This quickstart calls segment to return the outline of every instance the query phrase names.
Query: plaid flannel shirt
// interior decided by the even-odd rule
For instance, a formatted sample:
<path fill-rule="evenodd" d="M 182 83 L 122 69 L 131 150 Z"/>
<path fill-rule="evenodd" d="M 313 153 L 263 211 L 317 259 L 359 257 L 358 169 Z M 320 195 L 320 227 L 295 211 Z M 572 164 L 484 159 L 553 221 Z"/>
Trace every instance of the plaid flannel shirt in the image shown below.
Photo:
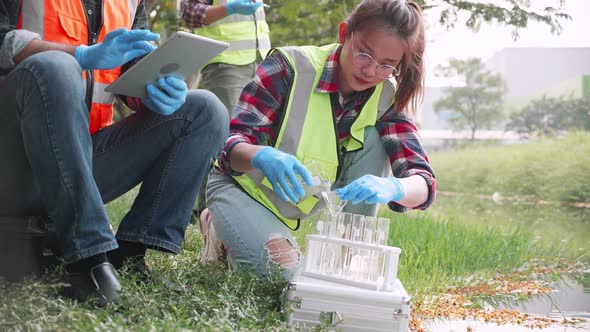
<path fill-rule="evenodd" d="M 219 159 L 221 171 L 229 175 L 240 175 L 231 169 L 228 156 L 234 146 L 241 141 L 252 144 L 274 146 L 279 129 L 279 123 L 285 110 L 286 99 L 294 74 L 285 57 L 279 52 L 273 51 L 257 68 L 255 77 L 246 85 L 234 110 L 230 125 L 230 133 Z M 427 201 L 413 209 L 425 209 L 433 203 L 435 196 L 435 177 L 425 152 L 417 129 L 410 116 L 404 113 L 396 114 L 392 106 L 375 124 L 389 158 L 393 175 L 397 177 L 421 176 L 425 179 L 429 189 L 429 193 Z M 340 51 L 338 46 L 328 57 L 315 92 L 330 94 L 336 120 L 339 143 L 343 142 L 350 134 L 351 127 L 365 103 L 369 98 L 374 88 L 358 92 L 345 101 L 340 93 L 337 75 L 339 68 L 338 62 Z M 394 211 L 401 212 L 409 209 L 391 201 L 388 206 Z"/>

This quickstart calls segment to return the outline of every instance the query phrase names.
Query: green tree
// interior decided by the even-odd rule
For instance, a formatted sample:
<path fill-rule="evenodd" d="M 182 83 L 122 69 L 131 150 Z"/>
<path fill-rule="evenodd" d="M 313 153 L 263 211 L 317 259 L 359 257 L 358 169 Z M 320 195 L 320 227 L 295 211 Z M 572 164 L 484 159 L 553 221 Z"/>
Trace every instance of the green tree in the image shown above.
<path fill-rule="evenodd" d="M 464 85 L 456 87 L 452 86 L 442 89 L 445 96 L 435 102 L 433 109 L 437 112 L 450 111 L 453 116 L 448 119 L 454 130 L 461 130 L 468 128 L 471 132 L 471 139 L 475 139 L 475 132 L 479 129 L 488 128 L 503 118 L 503 97 L 506 91 L 505 83 L 499 74 L 494 74 L 487 70 L 480 58 L 469 58 L 465 60 L 450 59 L 448 66 L 437 66 L 438 74 L 448 77 L 456 77 L 462 79 Z"/>
<path fill-rule="evenodd" d="M 267 11 L 267 20 L 270 26 L 272 43 L 276 46 L 297 45 L 321 45 L 335 42 L 337 37 L 337 24 L 348 16 L 360 0 L 327 0 L 305 1 L 275 0 L 265 0 L 271 7 Z M 571 19 L 564 11 L 565 0 L 552 0 L 553 6 L 544 8 L 541 12 L 531 9 L 530 0 L 505 0 L 499 4 L 481 3 L 477 1 L 451 0 L 416 0 L 426 11 L 436 7 L 442 9 L 439 21 L 441 25 L 451 29 L 459 22 L 459 17 L 464 13 L 468 14 L 466 25 L 476 32 L 483 23 L 499 24 L 513 27 L 513 36 L 516 38 L 520 29 L 527 27 L 530 22 L 541 22 L 546 24 L 552 33 L 561 33 L 561 21 Z"/>
<path fill-rule="evenodd" d="M 173 33 L 179 30 L 182 20 L 180 19 L 176 9 L 176 0 L 144 0 L 145 4 L 146 12 L 149 18 L 149 29 L 162 34 L 164 39 Z"/>
<path fill-rule="evenodd" d="M 590 98 L 576 98 L 572 96 L 548 97 L 545 94 L 543 97 L 533 100 L 518 112 L 511 114 L 509 122 L 505 125 L 507 130 L 513 130 L 524 136 L 535 135 L 549 136 L 569 130 L 576 129 L 590 131 Z"/>

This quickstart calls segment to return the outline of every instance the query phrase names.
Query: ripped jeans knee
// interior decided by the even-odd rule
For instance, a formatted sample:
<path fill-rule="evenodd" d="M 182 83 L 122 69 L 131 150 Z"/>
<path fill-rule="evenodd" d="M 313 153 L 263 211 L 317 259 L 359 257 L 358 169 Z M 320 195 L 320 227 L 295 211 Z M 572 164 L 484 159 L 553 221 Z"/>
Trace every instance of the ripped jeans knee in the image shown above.
<path fill-rule="evenodd" d="M 301 260 L 301 252 L 299 248 L 289 239 L 283 237 L 279 235 L 271 235 L 271 238 L 265 243 L 264 247 L 268 254 L 268 256 L 271 262 L 285 269 L 290 270 L 296 268 L 299 264 Z"/>

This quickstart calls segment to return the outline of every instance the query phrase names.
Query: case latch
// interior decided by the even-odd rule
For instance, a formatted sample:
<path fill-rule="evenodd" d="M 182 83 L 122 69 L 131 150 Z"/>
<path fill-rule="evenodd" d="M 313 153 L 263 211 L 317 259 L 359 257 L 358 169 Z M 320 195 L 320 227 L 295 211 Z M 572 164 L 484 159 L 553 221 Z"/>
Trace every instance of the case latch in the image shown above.
<path fill-rule="evenodd" d="M 302 304 L 302 299 L 303 298 L 295 296 L 297 297 L 293 297 L 293 299 L 291 301 L 295 307 L 295 308 L 300 309 Z"/>
<path fill-rule="evenodd" d="M 341 314 L 337 312 L 322 312 L 321 311 L 319 320 L 322 325 L 326 326 L 334 327 L 339 325 L 343 323 L 343 318 Z"/>

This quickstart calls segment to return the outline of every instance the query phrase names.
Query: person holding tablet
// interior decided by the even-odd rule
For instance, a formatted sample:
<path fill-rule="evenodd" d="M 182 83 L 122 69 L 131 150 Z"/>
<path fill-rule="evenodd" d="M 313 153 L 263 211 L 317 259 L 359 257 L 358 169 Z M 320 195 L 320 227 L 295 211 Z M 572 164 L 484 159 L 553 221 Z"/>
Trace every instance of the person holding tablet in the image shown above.
<path fill-rule="evenodd" d="M 116 271 L 126 265 L 144 281 L 152 277 L 144 259 L 147 248 L 177 254 L 183 241 L 191 210 L 201 183 L 210 171 L 210 161 L 218 152 L 228 134 L 228 117 L 226 109 L 215 95 L 205 90 L 188 91 L 183 79 L 167 75 L 146 86 L 147 95 L 144 99 L 120 97 L 136 113 L 112 125 L 113 96 L 103 90 L 138 59 L 155 48 L 151 43 L 160 37 L 147 30 L 147 18 L 144 1 L 28 0 L 7 0 L 0 3 L 0 68 L 4 75 L 0 79 L 0 99 L 3 105 L 0 114 L 0 153 L 3 157 L 0 181 L 0 191 L 28 191 L 34 196 L 28 201 L 46 213 L 54 224 L 61 243 L 65 265 L 65 295 L 83 301 L 94 298 L 101 306 L 118 299 L 121 288 Z M 140 184 L 141 188 L 133 205 L 122 221 L 115 236 L 111 231 L 104 205 Z M 0 202 L 0 215 L 17 215 L 32 208 L 17 202 Z M 23 169 L 27 169 L 26 176 L 14 179 Z"/>
<path fill-rule="evenodd" d="M 343 211 L 370 216 L 377 215 L 377 204 L 387 204 L 392 211 L 402 212 L 408 209 L 427 209 L 435 198 L 435 178 L 412 118 L 423 88 L 425 35 L 421 9 L 416 3 L 404 0 L 363 0 L 339 27 L 337 43 L 320 47 L 313 46 L 274 48 L 257 69 L 255 78 L 245 86 L 230 121 L 230 133 L 216 168 L 210 176 L 207 187 L 208 210 L 201 222 L 207 236 L 206 247 L 212 247 L 213 260 L 226 256 L 231 266 L 252 271 L 261 276 L 268 276 L 271 271 L 280 271 L 285 279 L 289 279 L 301 263 L 301 252 L 290 231 L 299 229 L 300 221 L 313 215 L 320 207 L 318 198 L 305 193 L 312 184 L 312 174 L 306 166 L 312 162 L 324 169 L 333 189 L 344 200 L 348 200 Z"/>
<path fill-rule="evenodd" d="M 188 27 L 194 29 L 195 34 L 230 43 L 229 48 L 211 60 L 200 72 L 199 88 L 209 90 L 219 97 L 229 111 L 230 117 L 244 86 L 253 78 L 257 64 L 264 58 L 271 47 L 269 27 L 266 21 L 262 0 L 182 0 L 180 11 L 181 17 Z M 204 185 L 198 196 L 197 207 L 192 214 L 197 220 L 206 206 L 205 190 Z"/>
<path fill-rule="evenodd" d="M 206 89 L 216 94 L 231 113 L 238 101 L 241 91 L 254 75 L 256 65 L 263 59 L 270 48 L 270 37 L 268 24 L 266 23 L 262 0 L 182 0 L 180 12 L 181 17 L 188 27 L 194 29 L 194 34 L 230 43 L 230 47 L 210 61 L 201 71 L 201 77 L 199 83 L 199 88 Z"/>

